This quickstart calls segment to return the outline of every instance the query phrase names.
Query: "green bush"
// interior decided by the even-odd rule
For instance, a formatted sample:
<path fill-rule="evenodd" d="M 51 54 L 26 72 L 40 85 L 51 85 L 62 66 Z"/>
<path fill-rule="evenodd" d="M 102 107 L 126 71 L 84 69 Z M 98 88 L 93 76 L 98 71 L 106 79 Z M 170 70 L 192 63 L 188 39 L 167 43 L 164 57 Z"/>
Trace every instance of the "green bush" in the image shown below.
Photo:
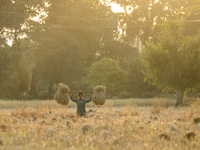
<path fill-rule="evenodd" d="M 119 65 L 118 61 L 115 60 L 110 58 L 104 58 L 92 64 L 87 75 L 85 79 L 85 83 L 88 87 L 88 89 L 92 89 L 94 87 L 98 85 L 101 85 L 106 86 L 106 90 L 111 96 L 116 95 L 123 89 L 125 89 L 127 85 L 127 72 L 122 69 Z"/>

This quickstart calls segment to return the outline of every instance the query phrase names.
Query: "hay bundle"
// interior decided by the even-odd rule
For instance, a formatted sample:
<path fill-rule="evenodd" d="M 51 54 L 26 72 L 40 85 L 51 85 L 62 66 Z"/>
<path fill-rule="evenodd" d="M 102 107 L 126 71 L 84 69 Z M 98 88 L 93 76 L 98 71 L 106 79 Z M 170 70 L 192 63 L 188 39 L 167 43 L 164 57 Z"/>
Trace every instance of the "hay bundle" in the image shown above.
<path fill-rule="evenodd" d="M 62 83 L 59 83 L 58 86 L 58 90 L 62 93 L 66 93 L 70 92 L 70 90 L 68 86 Z"/>
<path fill-rule="evenodd" d="M 104 86 L 96 86 L 94 89 L 94 93 L 92 97 L 92 101 L 94 104 L 98 106 L 99 105 L 104 105 L 105 101 L 105 97 L 106 87 Z"/>
<path fill-rule="evenodd" d="M 106 91 L 106 87 L 104 86 L 98 86 L 94 87 L 94 92 L 98 92 L 105 93 Z"/>
<path fill-rule="evenodd" d="M 68 104 L 70 100 L 69 96 L 67 94 L 70 90 L 68 86 L 63 84 L 64 83 L 59 83 L 58 88 L 58 90 L 57 90 L 55 95 L 54 98 L 57 102 L 58 103 L 62 105 L 66 105 L 64 106 L 68 105 Z"/>

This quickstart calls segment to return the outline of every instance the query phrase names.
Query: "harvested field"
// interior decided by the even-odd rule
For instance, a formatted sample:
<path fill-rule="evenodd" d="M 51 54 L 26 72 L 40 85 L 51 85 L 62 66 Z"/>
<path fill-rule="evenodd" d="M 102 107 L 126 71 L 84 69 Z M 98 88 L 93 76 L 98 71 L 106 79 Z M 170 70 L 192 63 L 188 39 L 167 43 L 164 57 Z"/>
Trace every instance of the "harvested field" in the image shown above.
<path fill-rule="evenodd" d="M 135 104 L 130 104 L 128 100 L 126 104 L 115 107 L 114 103 L 109 102 L 101 107 L 92 107 L 92 105 L 87 105 L 86 109 L 89 113 L 87 118 L 81 117 L 77 118 L 75 114 L 76 110 L 75 106 L 69 104 L 70 107 L 60 106 L 54 101 L 27 101 L 23 102 L 11 101 L 0 101 L 2 105 L 0 107 L 0 149 L 21 149 L 25 150 L 32 149 L 48 149 L 52 150 L 57 149 L 81 150 L 94 149 L 96 150 L 103 149 L 119 150 L 124 149 L 126 150 L 133 149 L 200 149 L 200 128 L 198 123 L 198 119 L 200 116 L 200 108 L 198 103 L 189 107 L 176 108 L 172 107 L 165 107 L 164 102 L 158 103 L 154 101 L 153 106 L 139 106 Z"/>

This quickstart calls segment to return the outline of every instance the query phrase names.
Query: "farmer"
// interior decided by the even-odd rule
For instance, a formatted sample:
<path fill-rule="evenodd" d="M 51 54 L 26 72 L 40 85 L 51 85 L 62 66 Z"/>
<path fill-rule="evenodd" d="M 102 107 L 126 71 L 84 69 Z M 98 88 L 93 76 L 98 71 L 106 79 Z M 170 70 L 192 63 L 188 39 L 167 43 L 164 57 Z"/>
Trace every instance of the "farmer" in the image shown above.
<path fill-rule="evenodd" d="M 86 117 L 86 113 L 87 115 L 85 108 L 85 104 L 91 102 L 91 95 L 89 100 L 83 99 L 83 92 L 81 91 L 77 93 L 78 99 L 74 99 L 73 97 L 73 93 L 71 96 L 71 100 L 77 104 L 77 113 L 76 111 L 77 115 L 78 116 L 82 116 Z"/>

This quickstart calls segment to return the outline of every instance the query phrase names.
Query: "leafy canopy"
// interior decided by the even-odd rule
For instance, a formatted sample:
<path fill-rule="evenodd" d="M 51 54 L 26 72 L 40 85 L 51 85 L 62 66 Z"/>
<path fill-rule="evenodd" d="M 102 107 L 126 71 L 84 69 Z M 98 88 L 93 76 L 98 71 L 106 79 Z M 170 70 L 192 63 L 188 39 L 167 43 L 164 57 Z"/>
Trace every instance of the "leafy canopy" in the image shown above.
<path fill-rule="evenodd" d="M 192 36 L 183 36 L 182 32 L 183 30 L 183 23 L 179 22 L 170 21 L 164 24 L 163 29 L 159 36 L 157 38 L 159 43 L 154 43 L 150 41 L 146 42 L 146 46 L 141 52 L 142 60 L 147 69 L 146 72 L 146 77 L 152 79 L 152 84 L 157 85 L 158 89 L 159 88 L 170 90 L 174 90 L 179 89 L 182 91 L 189 89 L 194 89 L 199 85 L 200 81 L 200 39 L 199 35 L 191 37 Z"/>
<path fill-rule="evenodd" d="M 119 65 L 117 61 L 113 59 L 109 58 L 104 58 L 102 59 L 92 64 L 92 65 L 89 70 L 89 72 L 86 77 L 85 82 L 87 85 L 88 83 L 90 89 L 97 85 L 101 85 L 106 86 L 107 92 L 111 93 L 112 94 L 116 94 L 117 91 L 118 93 L 120 89 L 123 89 L 126 83 L 127 79 L 127 72 L 123 70 L 122 69 Z"/>

